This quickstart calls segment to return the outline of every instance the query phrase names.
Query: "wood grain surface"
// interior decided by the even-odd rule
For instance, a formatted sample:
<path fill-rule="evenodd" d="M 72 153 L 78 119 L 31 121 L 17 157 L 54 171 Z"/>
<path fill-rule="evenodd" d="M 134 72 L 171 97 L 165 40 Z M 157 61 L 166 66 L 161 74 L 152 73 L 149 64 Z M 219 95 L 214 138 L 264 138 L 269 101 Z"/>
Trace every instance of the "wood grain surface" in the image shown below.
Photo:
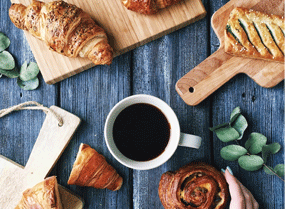
<path fill-rule="evenodd" d="M 185 0 L 176 5 L 174 5 L 153 15 L 143 15 L 127 10 L 123 5 L 120 0 L 107 1 L 101 0 L 87 0 L 83 1 L 79 0 L 67 0 L 68 3 L 74 4 L 82 9 L 90 15 L 100 26 L 104 28 L 109 38 L 110 44 L 113 48 L 115 53 L 114 57 L 119 55 L 176 30 L 196 21 L 204 17 L 206 12 L 201 0 Z M 38 40 L 27 32 L 25 32 L 27 40 L 30 45 L 41 72 L 46 83 L 52 84 L 76 74 L 93 66 L 93 63 L 87 59 L 79 58 L 69 58 L 49 50 L 43 41 Z M 32 0 L 11 0 L 12 3 L 21 3 L 28 6 Z M 44 0 L 44 2 L 48 2 L 52 0 Z"/>
<path fill-rule="evenodd" d="M 284 0 L 257 0 L 253 1 L 251 0 L 247 1 L 241 0 L 232 0 L 217 11 L 212 18 L 212 26 L 220 41 L 220 46 L 218 50 L 197 66 L 181 78 L 180 78 L 176 84 L 176 88 L 178 93 L 187 104 L 192 105 L 197 105 L 215 91 L 237 74 L 244 73 L 250 77 L 258 84 L 263 87 L 268 88 L 275 86 L 283 80 L 285 71 L 284 68 L 284 63 L 274 62 L 233 56 L 224 52 L 224 31 L 229 15 L 233 8 L 238 7 L 252 8 L 253 9 L 271 14 L 284 15 L 284 7 L 285 3 Z"/>
<path fill-rule="evenodd" d="M 60 184 L 82 197 L 85 202 L 85 209 L 134 209 L 163 209 L 157 193 L 160 176 L 168 170 L 176 170 L 182 166 L 193 161 L 202 161 L 210 163 L 218 169 L 231 167 L 235 175 L 250 191 L 263 209 L 280 209 L 285 207 L 284 196 L 284 183 L 276 177 L 265 174 L 263 170 L 249 172 L 240 168 L 237 162 L 226 161 L 220 157 L 220 149 L 228 144 L 220 142 L 220 140 L 207 128 L 229 121 L 230 113 L 233 108 L 240 106 L 249 124 L 244 137 L 239 143 L 243 146 L 251 132 L 258 132 L 264 134 L 267 138 L 267 143 L 279 142 L 282 147 L 280 152 L 270 157 L 268 164 L 272 166 L 284 162 L 285 140 L 284 104 L 285 100 L 284 81 L 272 88 L 264 88 L 259 86 L 250 77 L 240 73 L 199 104 L 195 106 L 188 106 L 177 93 L 174 87 L 177 81 L 218 49 L 220 43 L 210 24 L 212 15 L 220 8 L 226 4 L 229 0 L 202 0 L 208 14 L 204 19 L 126 53 L 115 58 L 111 66 L 97 66 L 54 85 L 46 85 L 41 77 L 39 89 L 32 91 L 24 91 L 17 86 L 16 79 L 0 78 L 0 109 L 26 101 L 35 100 L 47 106 L 56 105 L 80 117 L 82 122 L 73 138 L 55 166 L 50 175 L 56 175 Z M 199 135 L 203 138 L 203 143 L 199 151 L 183 147 L 179 147 L 172 158 L 160 167 L 147 171 L 138 171 L 127 168 L 115 160 L 109 152 L 103 137 L 104 123 L 109 112 L 116 103 L 125 97 L 141 93 L 145 93 L 159 97 L 169 104 L 174 110 L 178 117 L 182 132 Z M 77 153 L 80 143 L 87 143 L 104 155 L 109 163 L 114 166 L 124 180 L 122 188 L 116 192 L 76 186 L 66 184 Z M 43 122 L 43 113 L 36 111 L 20 111 L 0 120 L 0 154 L 24 166 L 30 154 Z M 5 0 L 0 0 L 0 31 L 5 33 L 11 40 L 11 44 L 8 50 L 16 59 L 17 67 L 21 66 L 26 61 L 35 61 L 32 52 L 23 32 L 16 29 L 9 19 L 7 12 L 11 3 Z"/>
<path fill-rule="evenodd" d="M 27 163 L 24 167 L 0 155 L 0 173 L 1 177 L 0 182 L 0 207 L 4 209 L 15 208 L 18 203 L 22 198 L 22 194 L 26 189 L 31 188 L 45 179 L 56 163 L 65 148 L 71 139 L 81 120 L 76 116 L 55 106 L 49 108 L 62 118 L 63 122 L 62 126 L 58 126 L 58 122 L 52 113 L 50 111 L 47 115 L 31 153 Z M 64 198 L 62 200 L 63 207 L 69 209 L 83 209 L 83 203 L 80 198 L 69 192 L 65 189 L 61 188 L 60 191 Z"/>

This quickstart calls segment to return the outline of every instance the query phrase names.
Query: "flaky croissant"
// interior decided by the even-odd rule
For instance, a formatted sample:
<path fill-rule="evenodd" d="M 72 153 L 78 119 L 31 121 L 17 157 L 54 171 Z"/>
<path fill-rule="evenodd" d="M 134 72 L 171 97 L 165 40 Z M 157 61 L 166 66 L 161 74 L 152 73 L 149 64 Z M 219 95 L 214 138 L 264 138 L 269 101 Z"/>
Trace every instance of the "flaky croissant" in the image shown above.
<path fill-rule="evenodd" d="M 74 164 L 67 184 L 72 184 L 82 186 L 87 186 L 102 189 L 106 188 L 113 191 L 118 190 L 121 188 L 123 182 L 122 178 L 111 165 L 107 163 L 104 156 L 100 154 L 95 150 L 90 147 L 89 145 L 85 144 L 81 144 Z"/>
<path fill-rule="evenodd" d="M 175 172 L 167 172 L 162 175 L 160 181 L 158 190 L 160 199 L 165 209 L 225 209 L 229 196 L 228 186 L 225 179 L 223 175 L 213 167 L 205 163 L 200 162 L 198 163 L 194 162 L 186 165 Z"/>
<path fill-rule="evenodd" d="M 113 57 L 113 51 L 111 47 L 108 43 L 107 36 L 103 29 L 96 24 L 88 14 L 76 6 L 62 1 L 55 1 L 48 3 L 33 0 L 32 4 L 27 7 L 21 4 L 12 4 L 9 10 L 9 15 L 11 20 L 18 28 L 29 31 L 34 36 L 44 41 L 50 49 L 66 56 L 71 57 L 85 57 L 91 60 L 96 65 L 111 64 Z"/>
<path fill-rule="evenodd" d="M 43 182 L 39 183 L 32 188 L 28 189 L 27 190 L 23 192 L 23 195 L 21 200 L 15 208 L 16 209 L 35 209 L 39 208 L 44 209 L 62 209 L 62 206 L 58 189 L 58 185 L 57 180 L 55 176 L 54 176 L 46 178 Z"/>
<path fill-rule="evenodd" d="M 128 9 L 139 13 L 146 14 L 153 14 L 158 12 L 159 10 L 175 4 L 183 0 L 122 0 L 123 5 Z"/>

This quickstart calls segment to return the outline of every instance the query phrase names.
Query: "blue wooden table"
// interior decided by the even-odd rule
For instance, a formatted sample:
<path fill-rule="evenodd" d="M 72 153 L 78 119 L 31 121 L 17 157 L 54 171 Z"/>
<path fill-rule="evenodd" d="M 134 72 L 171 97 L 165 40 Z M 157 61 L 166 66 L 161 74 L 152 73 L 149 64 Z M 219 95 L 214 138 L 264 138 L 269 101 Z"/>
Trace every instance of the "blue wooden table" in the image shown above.
<path fill-rule="evenodd" d="M 78 130 L 51 173 L 51 175 L 57 175 L 59 183 L 73 191 L 84 199 L 86 208 L 120 208 L 152 209 L 163 208 L 160 202 L 157 191 L 160 178 L 163 173 L 169 170 L 175 170 L 188 163 L 199 160 L 207 162 L 219 169 L 224 168 L 228 165 L 232 168 L 234 174 L 252 193 L 263 209 L 284 209 L 284 183 L 279 178 L 265 174 L 263 170 L 252 172 L 245 171 L 239 167 L 237 162 L 226 161 L 220 157 L 219 151 L 224 145 L 208 128 L 228 121 L 231 110 L 240 105 L 243 114 L 249 122 L 249 126 L 245 133 L 246 137 L 252 132 L 258 132 L 263 134 L 268 138 L 268 143 L 277 142 L 282 145 L 281 151 L 270 159 L 269 165 L 273 166 L 284 161 L 284 81 L 270 89 L 262 88 L 245 75 L 238 75 L 197 106 L 192 107 L 185 104 L 175 90 L 175 82 L 219 48 L 219 42 L 211 27 L 210 22 L 211 15 L 228 1 L 226 0 L 203 0 L 204 4 L 208 13 L 205 18 L 195 23 L 127 53 L 115 58 L 111 66 L 98 66 L 63 81 L 54 85 L 47 85 L 41 77 L 39 89 L 32 91 L 24 91 L 17 86 L 16 79 L 9 79 L 3 76 L 0 80 L 0 110 L 23 102 L 33 100 L 48 106 L 57 105 L 81 118 L 82 122 Z M 115 160 L 109 152 L 105 143 L 103 132 L 105 120 L 112 107 L 122 99 L 135 94 L 147 94 L 157 96 L 169 104 L 174 110 L 178 117 L 182 132 L 198 135 L 204 139 L 200 150 L 179 147 L 171 159 L 160 167 L 147 171 L 141 171 L 129 169 Z M 120 190 L 116 192 L 67 185 L 67 181 L 79 147 L 80 143 L 86 143 L 90 145 L 106 157 L 108 162 L 113 165 L 124 179 L 124 184 Z M 26 163 L 45 117 L 41 111 L 22 111 L 0 119 L 0 154 L 5 156 L 22 165 Z M 15 57 L 18 68 L 26 61 L 34 61 L 34 57 L 27 42 L 23 32 L 15 27 L 11 22 L 8 15 L 8 10 L 11 4 L 9 0 L 0 0 L 0 31 L 6 34 L 11 40 L 11 44 L 8 50 Z M 241 141 L 243 146 L 247 137 Z"/>

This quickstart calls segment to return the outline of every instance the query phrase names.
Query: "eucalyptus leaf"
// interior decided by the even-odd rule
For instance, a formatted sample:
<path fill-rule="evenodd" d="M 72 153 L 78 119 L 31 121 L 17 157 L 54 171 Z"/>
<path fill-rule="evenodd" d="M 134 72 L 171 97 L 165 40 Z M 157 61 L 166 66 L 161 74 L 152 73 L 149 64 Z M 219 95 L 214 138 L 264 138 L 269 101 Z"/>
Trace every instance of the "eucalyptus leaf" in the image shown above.
<path fill-rule="evenodd" d="M 251 133 L 248 140 L 247 140 L 245 144 L 245 148 L 252 154 L 257 154 L 261 152 L 262 151 L 262 147 L 266 145 L 267 139 L 265 136 L 259 133 L 254 133 L 256 132 L 252 133 Z"/>
<path fill-rule="evenodd" d="M 211 131 L 215 131 L 217 129 L 224 127 L 229 127 L 229 123 L 225 123 L 221 124 L 211 128 L 208 129 Z"/>
<path fill-rule="evenodd" d="M 10 44 L 10 40 L 7 36 L 0 32 L 0 52 L 1 52 L 7 48 L 8 48 Z"/>
<path fill-rule="evenodd" d="M 276 154 L 281 148 L 281 147 L 279 143 L 271 143 L 273 144 L 265 145 L 262 147 L 262 156 L 264 161 L 267 162 L 267 158 L 268 158 L 270 154 Z"/>
<path fill-rule="evenodd" d="M 15 68 L 15 61 L 12 55 L 7 51 L 2 51 L 0 54 L 0 68 L 6 70 L 11 70 Z"/>
<path fill-rule="evenodd" d="M 17 82 L 18 86 L 24 90 L 32 90 L 36 89 L 39 85 L 39 80 L 36 76 L 34 79 L 27 81 L 22 81 L 18 76 Z"/>
<path fill-rule="evenodd" d="M 17 69 L 15 68 L 12 70 L 4 70 L 0 69 L 0 73 L 6 76 L 6 77 L 13 78 L 17 78 L 19 75 L 19 73 Z"/>
<path fill-rule="evenodd" d="M 279 164 L 275 166 L 274 170 L 277 175 L 281 177 L 283 177 L 285 174 L 285 168 L 284 164 Z"/>
<path fill-rule="evenodd" d="M 273 168 L 269 166 L 265 167 L 267 166 L 264 166 L 263 169 L 265 173 L 271 175 L 275 175 L 275 172 L 270 170 L 271 168 L 273 171 Z M 268 167 L 268 168 L 267 169 L 267 167 Z M 269 170 L 269 168 L 270 168 L 270 169 Z"/>
<path fill-rule="evenodd" d="M 231 126 L 237 130 L 237 131 L 240 135 L 241 136 L 237 139 L 240 140 L 243 136 L 244 132 L 248 126 L 248 125 L 247 121 L 243 115 L 239 115 L 236 119 L 232 124 Z"/>
<path fill-rule="evenodd" d="M 240 167 L 248 171 L 254 171 L 258 170 L 262 167 L 264 162 L 263 160 L 260 156 L 254 155 L 248 155 L 244 156 L 241 156 L 238 160 L 238 164 L 239 162 Z"/>
<path fill-rule="evenodd" d="M 237 160 L 240 157 L 246 154 L 247 152 L 247 151 L 244 147 L 237 145 L 229 145 L 227 146 L 222 148 L 220 152 L 221 157 L 226 160 L 233 161 Z"/>
<path fill-rule="evenodd" d="M 20 79 L 23 81 L 28 81 L 33 79 L 37 76 L 39 72 L 39 68 L 37 64 L 38 63 L 32 62 L 27 66 L 27 64 L 25 61 L 21 68 L 20 73 Z"/>
<path fill-rule="evenodd" d="M 233 118 L 233 117 L 239 114 L 241 114 L 241 110 L 239 106 L 235 108 L 232 112 L 230 118 L 230 122 Z"/>
<path fill-rule="evenodd" d="M 238 113 L 234 115 L 233 115 L 230 120 L 230 126 L 241 114 L 242 113 Z"/>
<path fill-rule="evenodd" d="M 228 142 L 233 141 L 239 138 L 240 135 L 239 134 L 234 128 L 230 127 L 224 127 L 226 128 L 221 128 L 217 129 L 214 131 L 219 139 L 224 142 Z"/>

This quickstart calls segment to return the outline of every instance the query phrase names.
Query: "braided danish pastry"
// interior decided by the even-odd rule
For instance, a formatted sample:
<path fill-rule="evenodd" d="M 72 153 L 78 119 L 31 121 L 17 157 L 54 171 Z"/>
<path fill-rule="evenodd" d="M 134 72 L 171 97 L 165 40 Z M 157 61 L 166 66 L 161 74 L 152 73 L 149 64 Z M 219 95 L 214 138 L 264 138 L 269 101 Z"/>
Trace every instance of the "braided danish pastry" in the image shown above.
<path fill-rule="evenodd" d="M 175 172 L 171 172 L 169 171 L 163 174 L 160 181 L 158 190 L 160 199 L 165 209 L 210 209 L 222 209 L 226 206 L 229 196 L 228 186 L 226 181 L 223 175 L 212 166 L 202 162 L 195 162 L 186 165 Z"/>

